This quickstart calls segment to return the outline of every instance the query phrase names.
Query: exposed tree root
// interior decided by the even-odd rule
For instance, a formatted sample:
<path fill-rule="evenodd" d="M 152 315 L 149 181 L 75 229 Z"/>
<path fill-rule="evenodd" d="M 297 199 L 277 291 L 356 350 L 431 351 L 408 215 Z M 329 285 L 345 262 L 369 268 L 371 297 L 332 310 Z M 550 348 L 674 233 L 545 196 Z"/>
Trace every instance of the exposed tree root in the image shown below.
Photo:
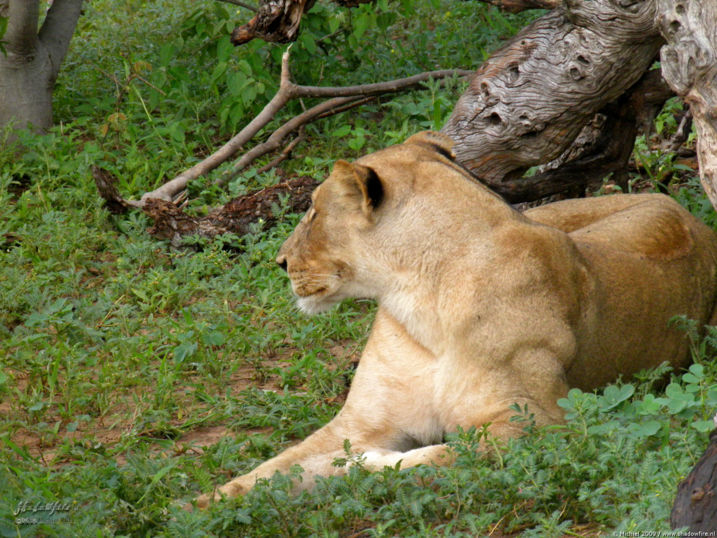
<path fill-rule="evenodd" d="M 160 199 L 148 199 L 143 209 L 145 213 L 153 219 L 154 224 L 148 231 L 159 238 L 168 239 L 176 246 L 180 245 L 182 236 L 195 235 L 206 238 L 212 238 L 217 235 L 230 232 L 243 235 L 250 231 L 254 224 L 260 222 L 263 228 L 271 227 L 276 221 L 275 210 L 282 205 L 282 199 L 286 198 L 288 212 L 299 213 L 307 210 L 311 202 L 311 193 L 318 183 L 311 177 L 298 177 L 236 198 L 204 217 L 193 217 L 186 214 L 180 205 Z"/>

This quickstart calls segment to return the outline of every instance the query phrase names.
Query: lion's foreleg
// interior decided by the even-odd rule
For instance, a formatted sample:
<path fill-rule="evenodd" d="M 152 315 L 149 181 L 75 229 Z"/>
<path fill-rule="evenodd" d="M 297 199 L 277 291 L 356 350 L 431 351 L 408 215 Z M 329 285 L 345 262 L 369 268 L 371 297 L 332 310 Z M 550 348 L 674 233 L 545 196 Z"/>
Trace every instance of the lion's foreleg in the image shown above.
<path fill-rule="evenodd" d="M 216 489 L 214 493 L 202 495 L 196 499 L 197 507 L 206 508 L 212 500 L 216 501 L 224 497 L 231 498 L 246 494 L 256 483 L 259 479 L 272 477 L 276 473 L 288 473 L 292 466 L 297 465 L 301 466 L 303 470 L 301 481 L 295 484 L 297 489 L 306 489 L 313 485 L 314 476 L 319 475 L 323 476 L 345 474 L 345 468 L 332 465 L 336 459 L 346 455 L 342 445 L 348 434 L 339 416 L 303 441 L 261 464 L 253 470 L 236 478 Z"/>

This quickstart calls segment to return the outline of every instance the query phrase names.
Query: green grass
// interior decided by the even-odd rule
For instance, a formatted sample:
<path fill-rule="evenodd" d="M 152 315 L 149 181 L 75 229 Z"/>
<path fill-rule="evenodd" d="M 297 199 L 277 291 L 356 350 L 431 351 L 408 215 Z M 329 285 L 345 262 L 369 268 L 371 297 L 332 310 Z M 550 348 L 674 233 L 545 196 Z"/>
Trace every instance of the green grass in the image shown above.
<path fill-rule="evenodd" d="M 456 466 L 370 473 L 356 466 L 348 477 L 322 480 L 314 491 L 290 496 L 286 477 L 263 483 L 243 499 L 218 504 L 205 513 L 185 513 L 176 504 L 244 472 L 327 422 L 340 408 L 375 309 L 366 301 L 349 301 L 324 316 L 304 317 L 294 307 L 287 281 L 272 259 L 299 218 L 279 208 L 278 225 L 248 236 L 188 242 L 198 248 L 175 249 L 147 234 L 148 219 L 136 212 L 114 217 L 102 205 L 92 181 L 93 165 L 116 175 L 123 196 L 138 196 L 205 156 L 261 109 L 275 90 L 282 47 L 256 42 L 236 50 L 227 46 L 227 30 L 246 17 L 217 2 L 101 0 L 89 4 L 56 90 L 56 129 L 44 136 L 25 136 L 27 151 L 20 159 L 7 147 L 0 154 L 0 536 L 413 535 L 487 536 L 490 532 L 550 536 L 611 531 L 664 530 L 676 486 L 706 445 L 707 421 L 717 404 L 717 372 L 712 364 L 714 335 L 695 346 L 696 370 L 673 373 L 673 385 L 655 390 L 655 373 L 632 385 L 619 385 L 597 395 L 573 392 L 563 405 L 572 418 L 564 428 L 543 429 L 513 443 L 499 458 L 479 459 L 473 449 L 482 440 L 480 432 L 459 432 L 453 441 L 459 456 Z M 476 66 L 501 39 L 513 33 L 531 14 L 510 18 L 486 7 L 453 0 L 363 7 L 351 13 L 322 3 L 307 17 L 305 34 L 292 50 L 294 76 L 299 83 L 355 84 L 407 75 L 426 69 Z M 283 166 L 285 173 L 322 177 L 334 159 L 353 157 L 400 141 L 420 129 L 441 127 L 463 87 L 457 82 L 443 89 L 435 85 L 319 122 L 307 129 L 308 139 Z M 633 177 L 634 188 L 671 176 L 670 189 L 678 200 L 713 227 L 717 221 L 691 170 L 679 167 L 674 155 L 656 154 L 645 141 L 638 149 L 642 175 Z M 230 183 L 228 193 L 209 186 L 211 178 L 192 185 L 190 209 L 200 214 L 236 195 L 277 181 L 276 173 L 258 174 L 254 168 Z M 61 509 L 13 513 L 57 501 Z M 37 525 L 23 524 L 21 517 L 38 519 Z M 664 116 L 661 129 L 672 128 Z"/>

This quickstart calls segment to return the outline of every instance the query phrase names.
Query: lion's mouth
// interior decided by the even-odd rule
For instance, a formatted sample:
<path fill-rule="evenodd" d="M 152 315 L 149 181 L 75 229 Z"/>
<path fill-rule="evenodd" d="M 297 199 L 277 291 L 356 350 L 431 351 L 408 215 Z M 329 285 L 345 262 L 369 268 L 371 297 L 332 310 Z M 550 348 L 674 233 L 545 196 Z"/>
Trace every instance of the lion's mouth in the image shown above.
<path fill-rule="evenodd" d="M 308 314 L 315 314 L 327 310 L 338 301 L 334 296 L 336 291 L 326 284 L 312 288 L 302 287 L 297 287 L 293 290 L 297 300 L 297 305 L 300 310 Z"/>
<path fill-rule="evenodd" d="M 299 297 L 303 298 L 308 297 L 312 297 L 312 296 L 316 297 L 324 295 L 328 292 L 328 288 L 327 286 L 323 286 L 317 288 L 310 292 L 302 294 L 296 294 L 300 296 Z"/>

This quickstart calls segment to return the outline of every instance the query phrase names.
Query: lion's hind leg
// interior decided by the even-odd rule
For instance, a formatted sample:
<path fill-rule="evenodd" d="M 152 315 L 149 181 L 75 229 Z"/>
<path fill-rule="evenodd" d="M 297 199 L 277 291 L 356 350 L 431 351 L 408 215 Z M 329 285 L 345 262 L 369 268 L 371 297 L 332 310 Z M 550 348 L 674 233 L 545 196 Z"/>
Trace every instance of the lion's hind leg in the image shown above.
<path fill-rule="evenodd" d="M 454 464 L 456 457 L 456 453 L 449 444 L 434 444 L 403 451 L 381 450 L 366 450 L 360 457 L 361 464 L 367 469 L 373 471 L 378 471 L 386 467 L 395 467 L 399 465 L 401 469 L 422 465 L 448 466 Z M 486 425 L 487 437 L 481 439 L 476 450 L 483 455 L 493 453 L 498 449 L 509 439 L 522 436 L 525 432 L 513 422 L 505 421 L 502 420 Z M 505 416 L 513 417 L 514 411 L 505 412 Z"/>

